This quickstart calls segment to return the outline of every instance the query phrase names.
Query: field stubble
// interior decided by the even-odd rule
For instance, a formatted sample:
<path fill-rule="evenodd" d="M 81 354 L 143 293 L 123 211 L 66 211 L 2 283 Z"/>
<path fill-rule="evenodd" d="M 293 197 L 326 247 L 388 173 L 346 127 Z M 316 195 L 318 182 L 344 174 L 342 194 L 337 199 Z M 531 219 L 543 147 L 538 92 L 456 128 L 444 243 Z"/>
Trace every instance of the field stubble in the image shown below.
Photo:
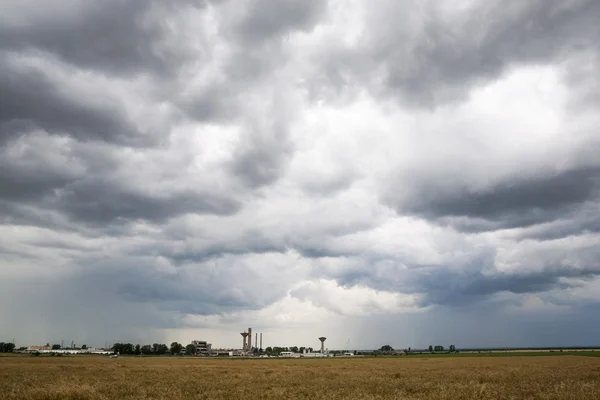
<path fill-rule="evenodd" d="M 244 360 L 181 358 L 129 358 L 111 359 L 103 357 L 0 357 L 0 397 L 7 400 L 20 399 L 34 400 L 83 399 L 326 399 L 579 399 L 600 399 L 600 358 L 568 356 L 552 357 L 466 358 L 429 359 L 425 358 L 294 360 Z"/>

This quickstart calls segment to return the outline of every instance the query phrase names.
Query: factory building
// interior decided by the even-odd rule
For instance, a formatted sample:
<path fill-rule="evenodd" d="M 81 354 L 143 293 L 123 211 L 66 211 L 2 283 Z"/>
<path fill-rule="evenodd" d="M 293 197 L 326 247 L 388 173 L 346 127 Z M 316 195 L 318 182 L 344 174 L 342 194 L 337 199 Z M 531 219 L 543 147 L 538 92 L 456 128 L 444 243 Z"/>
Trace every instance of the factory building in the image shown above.
<path fill-rule="evenodd" d="M 37 346 L 33 345 L 35 346 L 28 346 L 27 349 L 29 351 L 48 351 L 52 350 L 52 347 L 50 346 Z"/>
<path fill-rule="evenodd" d="M 212 344 L 208 343 L 205 341 L 194 340 L 190 343 L 195 346 L 196 350 L 196 355 L 207 355 L 211 354 L 212 350 Z"/>
<path fill-rule="evenodd" d="M 262 334 L 255 333 L 254 343 L 252 343 L 252 328 L 248 328 L 248 330 L 240 333 L 243 339 L 241 351 L 247 353 L 252 353 L 258 349 L 263 349 L 263 338 Z"/>

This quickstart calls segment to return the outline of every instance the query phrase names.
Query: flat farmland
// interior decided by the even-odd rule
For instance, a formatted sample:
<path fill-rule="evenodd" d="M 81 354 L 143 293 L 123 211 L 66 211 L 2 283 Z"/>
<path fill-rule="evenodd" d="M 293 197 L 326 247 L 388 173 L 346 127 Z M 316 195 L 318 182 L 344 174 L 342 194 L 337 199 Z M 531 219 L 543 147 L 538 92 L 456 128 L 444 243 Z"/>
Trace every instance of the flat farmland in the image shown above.
<path fill-rule="evenodd" d="M 112 359 L 97 356 L 41 357 L 22 356 L 0 357 L 0 398 L 5 400 L 20 399 L 230 399 L 571 399 L 575 400 L 600 399 L 600 358 L 564 355 L 552 357 L 521 356 L 507 357 L 405 358 L 304 359 L 271 359 L 267 360 L 140 357 Z"/>

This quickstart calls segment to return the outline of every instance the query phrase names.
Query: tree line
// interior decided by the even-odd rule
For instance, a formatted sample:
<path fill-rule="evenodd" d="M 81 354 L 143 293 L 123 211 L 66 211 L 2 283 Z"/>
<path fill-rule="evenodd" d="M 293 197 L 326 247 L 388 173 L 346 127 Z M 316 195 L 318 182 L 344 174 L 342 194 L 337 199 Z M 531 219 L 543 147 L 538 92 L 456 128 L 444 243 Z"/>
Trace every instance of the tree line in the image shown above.
<path fill-rule="evenodd" d="M 431 345 L 427 348 L 429 352 L 456 352 L 456 348 L 455 345 L 450 345 L 447 351 L 444 346 L 440 345 Z M 401 350 L 396 351 L 392 346 L 388 345 L 384 345 L 374 353 L 379 354 L 389 354 L 396 353 Z M 410 347 L 402 351 L 406 354 L 410 354 L 414 352 Z M 422 351 L 418 350 L 417 353 L 422 353 Z"/>
<path fill-rule="evenodd" d="M 313 348 L 311 347 L 306 347 L 302 346 L 300 347 L 296 346 L 288 347 L 277 347 L 279 346 L 271 347 L 270 346 L 265 349 L 264 353 L 268 355 L 278 355 L 282 352 L 304 353 L 305 350 L 309 352 L 313 352 Z M 262 353 L 261 349 L 257 349 Z"/>
<path fill-rule="evenodd" d="M 9 353 L 13 352 L 15 348 L 15 344 L 11 342 L 6 343 L 4 342 L 0 342 L 0 353 Z"/>
<path fill-rule="evenodd" d="M 177 342 L 172 342 L 169 347 L 168 345 L 159 343 L 154 343 L 151 345 L 144 345 L 128 343 L 114 343 L 111 349 L 114 353 L 118 353 L 122 355 L 164 355 L 168 354 L 173 355 L 178 355 L 184 353 L 188 355 L 192 355 L 196 354 L 197 349 L 195 345 L 189 344 L 185 346 Z"/>
<path fill-rule="evenodd" d="M 430 345 L 428 349 L 431 352 L 442 352 L 446 351 L 444 347 L 445 346 L 439 345 L 434 346 Z M 454 345 L 450 345 L 448 351 L 451 352 L 456 352 L 456 349 Z"/>
<path fill-rule="evenodd" d="M 179 354 L 183 346 L 177 343 L 178 342 L 173 342 L 170 347 L 165 344 L 156 343 L 144 345 L 128 343 L 114 343 L 111 349 L 116 353 L 124 355 L 164 355 L 168 353 L 173 354 Z"/>

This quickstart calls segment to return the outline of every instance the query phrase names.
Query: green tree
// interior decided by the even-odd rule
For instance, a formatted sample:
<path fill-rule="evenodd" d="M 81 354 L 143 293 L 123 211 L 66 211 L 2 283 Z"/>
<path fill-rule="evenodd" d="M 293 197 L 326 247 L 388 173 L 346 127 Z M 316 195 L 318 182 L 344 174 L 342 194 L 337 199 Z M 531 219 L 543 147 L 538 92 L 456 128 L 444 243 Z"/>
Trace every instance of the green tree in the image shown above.
<path fill-rule="evenodd" d="M 293 353 L 298 353 L 299 350 L 297 346 L 292 346 L 290 349 L 290 351 L 295 352 Z"/>
<path fill-rule="evenodd" d="M 192 355 L 196 354 L 196 346 L 192 344 L 188 344 L 186 347 L 186 354 L 188 355 Z"/>
<path fill-rule="evenodd" d="M 166 354 L 169 350 L 169 347 L 165 344 L 161 344 L 155 343 L 152 345 L 153 351 L 153 353 L 156 355 L 162 355 Z"/>
<path fill-rule="evenodd" d="M 152 353 L 152 346 L 148 345 L 143 345 L 141 348 L 141 353 L 145 355 L 153 354 Z"/>
<path fill-rule="evenodd" d="M 268 354 L 272 354 L 273 352 L 273 348 L 270 346 L 266 348 L 265 351 Z"/>
<path fill-rule="evenodd" d="M 52 346 L 52 350 L 59 350 L 61 347 L 61 345 L 59 344 L 53 344 Z"/>
<path fill-rule="evenodd" d="M 13 352 L 15 348 L 15 344 L 11 342 L 0 342 L 0 353 L 9 353 Z"/>
<path fill-rule="evenodd" d="M 179 354 L 181 351 L 183 347 L 182 345 L 177 342 L 172 342 L 170 348 L 170 353 L 173 355 Z"/>
<path fill-rule="evenodd" d="M 389 345 L 385 345 L 383 346 L 379 349 L 379 351 L 384 352 L 391 352 L 395 350 Z"/>
<path fill-rule="evenodd" d="M 429 348 L 428 348 L 431 353 L 433 350 L 433 346 L 431 345 L 429 345 Z"/>
<path fill-rule="evenodd" d="M 456 350 L 455 346 L 454 345 L 450 345 L 449 347 L 449 351 L 451 352 L 455 352 Z"/>
<path fill-rule="evenodd" d="M 135 348 L 134 349 L 134 355 L 140 355 L 141 353 L 141 348 L 140 344 L 136 344 Z"/>
<path fill-rule="evenodd" d="M 134 348 L 133 344 L 129 343 L 117 343 L 113 344 L 112 349 L 114 353 L 125 354 L 134 354 Z"/>

